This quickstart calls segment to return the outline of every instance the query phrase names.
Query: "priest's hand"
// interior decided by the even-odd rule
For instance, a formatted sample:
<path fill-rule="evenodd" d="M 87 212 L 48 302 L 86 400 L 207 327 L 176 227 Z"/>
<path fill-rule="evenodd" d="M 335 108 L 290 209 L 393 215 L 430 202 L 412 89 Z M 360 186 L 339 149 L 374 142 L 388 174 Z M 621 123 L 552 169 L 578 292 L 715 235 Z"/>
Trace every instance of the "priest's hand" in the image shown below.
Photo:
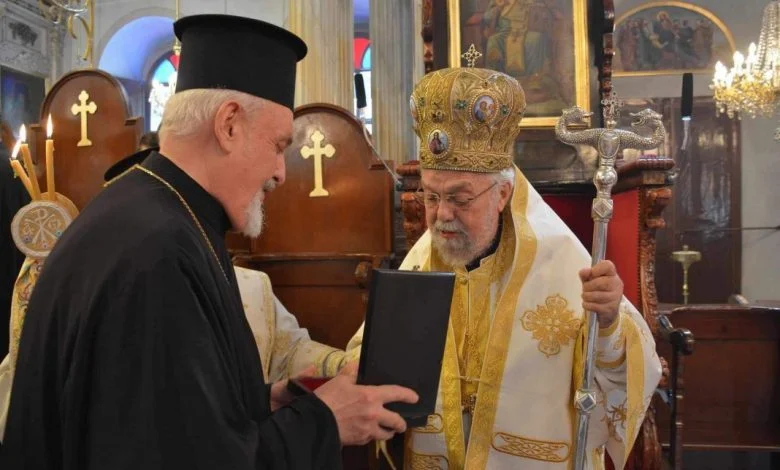
<path fill-rule="evenodd" d="M 273 412 L 282 407 L 289 405 L 295 397 L 288 389 L 288 382 L 290 381 L 286 379 L 275 383 L 271 387 L 271 398 L 270 396 L 271 411 Z M 313 365 L 296 374 L 293 378 L 298 379 L 313 377 L 316 373 L 316 369 Z"/>
<path fill-rule="evenodd" d="M 337 422 L 340 439 L 343 445 L 362 445 L 374 440 L 389 440 L 394 434 L 406 431 L 406 423 L 400 415 L 384 408 L 385 403 L 397 402 L 416 403 L 419 398 L 413 390 L 398 386 L 368 386 L 356 385 L 357 364 L 349 364 L 336 377 L 313 391 L 332 411 Z"/>
<path fill-rule="evenodd" d="M 579 273 L 583 286 L 583 308 L 587 311 L 592 311 L 597 315 L 600 327 L 605 328 L 611 325 L 617 317 L 623 294 L 623 282 L 617 274 L 615 266 L 611 261 L 604 260 L 589 268 L 582 269 Z"/>

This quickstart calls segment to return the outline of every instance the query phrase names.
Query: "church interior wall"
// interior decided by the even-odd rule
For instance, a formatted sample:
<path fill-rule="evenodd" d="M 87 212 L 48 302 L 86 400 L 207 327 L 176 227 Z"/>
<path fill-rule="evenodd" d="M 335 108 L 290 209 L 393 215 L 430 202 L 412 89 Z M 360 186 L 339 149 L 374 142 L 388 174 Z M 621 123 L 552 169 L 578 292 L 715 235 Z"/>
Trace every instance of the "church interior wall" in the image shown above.
<path fill-rule="evenodd" d="M 741 192 L 742 225 L 746 227 L 775 225 L 779 223 L 776 207 L 780 207 L 780 193 L 774 190 L 774 183 L 780 179 L 780 165 L 775 161 L 780 153 L 772 135 L 778 121 L 764 118 L 753 119 L 745 118 L 741 124 L 742 135 Z M 53 40 L 56 35 L 62 36 L 38 14 L 36 0 L 0 0 L 0 10 L 4 18 L 0 28 L 0 40 L 7 41 L 2 33 L 6 18 L 20 18 L 34 27 L 47 31 L 46 44 L 34 49 L 4 42 L 0 59 L 2 65 L 30 74 L 48 78 L 47 85 L 51 84 L 52 78 L 84 65 L 78 58 L 79 46 L 68 38 L 58 44 Z M 780 235 L 776 232 L 749 232 L 742 233 L 742 293 L 749 299 L 773 299 L 775 286 L 780 282 Z M 141 18 L 157 16 L 172 19 L 175 15 L 175 1 L 133 0 L 96 0 L 94 58 L 98 64 L 111 40 L 123 27 Z M 197 13 L 227 13 L 258 18 L 280 25 L 286 25 L 289 7 L 286 0 L 180 0 L 181 16 Z M 729 2 L 718 0 L 694 0 L 690 3 L 706 8 L 723 20 L 733 34 L 738 50 L 745 51 L 751 41 L 756 41 L 765 1 Z M 171 47 L 174 38 L 171 34 L 146 44 L 144 50 L 130 49 L 126 53 L 142 57 L 129 73 L 115 73 L 127 89 L 133 115 L 143 115 L 146 105 L 145 80 L 156 60 Z M 614 81 L 618 94 L 627 98 L 678 97 L 680 93 L 680 76 L 616 77 Z M 711 74 L 696 74 L 694 80 L 694 95 L 710 96 Z M 642 0 L 615 0 L 617 16 L 633 8 L 650 2 Z M 59 46 L 62 55 L 51 53 Z M 719 256 L 715 252 L 704 256 Z"/>
<path fill-rule="evenodd" d="M 96 5 L 95 26 L 96 58 L 100 56 L 111 37 L 126 24 L 138 18 L 146 16 L 166 16 L 171 18 L 175 17 L 175 0 L 160 1 L 156 0 L 135 0 L 131 2 L 119 0 L 97 0 Z M 282 0 L 226 0 L 222 1 L 206 0 L 180 0 L 181 16 L 209 13 L 227 13 L 260 19 L 282 26 L 286 17 L 286 2 Z"/>
<path fill-rule="evenodd" d="M 115 75 L 126 88 L 132 115 L 145 115 L 147 85 L 146 80 L 153 66 L 162 55 L 171 50 L 175 39 L 166 22 L 154 22 L 149 19 L 166 19 L 171 23 L 175 17 L 175 1 L 136 0 L 131 2 L 119 0 L 97 0 L 95 10 L 94 53 L 95 65 Z M 225 13 L 257 18 L 283 26 L 287 15 L 287 2 L 280 0 L 227 0 L 223 1 L 203 0 L 180 0 L 180 16 L 207 13 Z M 63 73 L 86 65 L 78 57 L 80 50 L 72 41 L 67 41 Z M 104 60 L 107 56 L 120 57 L 124 60 Z M 117 38 L 123 35 L 132 36 L 117 43 Z M 133 24 L 140 25 L 128 33 L 127 28 Z M 163 35 L 158 32 L 160 24 L 165 24 Z"/>
<path fill-rule="evenodd" d="M 33 76 L 45 78 L 49 86 L 54 71 L 52 67 L 57 64 L 56 58 L 59 54 L 59 41 L 62 37 L 39 12 L 36 4 L 29 0 L 0 0 L 0 65 Z"/>
<path fill-rule="evenodd" d="M 776 189 L 776 183 L 780 178 L 780 143 L 773 141 L 774 130 L 778 125 L 777 119 L 760 118 L 752 119 L 745 117 L 741 122 L 742 137 L 741 142 L 741 214 L 743 227 L 776 226 L 780 223 L 780 193 Z M 742 233 L 742 293 L 750 300 L 776 299 L 776 290 L 780 280 L 780 232 L 746 231 Z M 720 0 L 689 0 L 689 3 L 708 9 L 720 18 L 732 32 L 738 50 L 746 53 L 750 42 L 757 42 L 764 8 L 768 2 L 763 0 L 752 0 L 744 2 L 728 2 Z M 622 97 L 633 98 L 679 97 L 681 92 L 681 78 L 678 74 L 669 76 L 619 77 L 614 78 L 615 89 Z M 694 96 L 712 96 L 709 86 L 713 74 L 694 74 Z M 639 0 L 616 0 L 615 5 L 617 17 L 633 8 L 650 2 Z M 720 253 L 705 253 L 704 256 L 726 256 Z"/>

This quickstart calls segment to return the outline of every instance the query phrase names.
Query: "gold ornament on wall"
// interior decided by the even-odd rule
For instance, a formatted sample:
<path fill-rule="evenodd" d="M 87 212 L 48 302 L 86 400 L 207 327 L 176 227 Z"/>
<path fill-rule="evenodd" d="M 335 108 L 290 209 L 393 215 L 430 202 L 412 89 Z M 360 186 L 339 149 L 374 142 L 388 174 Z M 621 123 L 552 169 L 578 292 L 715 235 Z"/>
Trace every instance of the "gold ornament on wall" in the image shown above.
<path fill-rule="evenodd" d="M 84 49 L 80 56 L 81 60 L 87 62 L 89 68 L 94 68 L 93 48 L 94 40 L 94 5 L 95 0 L 38 0 L 38 7 L 44 17 L 56 25 L 66 23 L 68 33 L 74 40 L 78 40 L 79 36 L 76 32 L 76 26 L 80 24 L 84 31 Z"/>

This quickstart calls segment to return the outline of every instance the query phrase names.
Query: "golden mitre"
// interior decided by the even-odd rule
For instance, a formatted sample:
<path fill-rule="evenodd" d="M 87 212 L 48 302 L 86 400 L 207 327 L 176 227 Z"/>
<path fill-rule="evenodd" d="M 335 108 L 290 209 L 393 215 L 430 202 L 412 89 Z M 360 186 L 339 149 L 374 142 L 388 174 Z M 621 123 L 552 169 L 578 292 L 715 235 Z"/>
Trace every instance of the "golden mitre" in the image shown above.
<path fill-rule="evenodd" d="M 519 82 L 506 74 L 491 70 L 476 68 L 449 68 L 432 72 L 424 76 L 414 89 L 410 101 L 410 107 L 416 133 L 421 140 L 420 163 L 423 169 L 451 170 L 489 173 L 511 168 L 513 163 L 514 142 L 521 129 L 519 125 L 526 108 L 525 94 Z"/>

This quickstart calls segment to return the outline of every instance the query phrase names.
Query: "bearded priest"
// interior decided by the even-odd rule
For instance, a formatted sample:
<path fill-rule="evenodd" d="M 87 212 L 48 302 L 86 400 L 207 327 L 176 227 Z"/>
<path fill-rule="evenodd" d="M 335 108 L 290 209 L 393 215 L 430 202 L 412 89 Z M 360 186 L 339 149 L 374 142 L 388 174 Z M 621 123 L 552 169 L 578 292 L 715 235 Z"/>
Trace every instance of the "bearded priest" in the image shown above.
<path fill-rule="evenodd" d="M 400 269 L 430 271 L 455 271 L 456 279 L 436 409 L 425 427 L 412 429 L 406 444 L 406 468 L 491 469 L 569 469 L 573 462 L 576 418 L 573 395 L 583 363 L 584 310 L 596 312 L 600 325 L 596 374 L 598 406 L 591 414 L 587 451 L 589 468 L 603 468 L 605 448 L 618 469 L 623 468 L 662 371 L 652 335 L 641 314 L 623 297 L 623 285 L 612 262 L 604 261 L 590 268 L 591 255 L 545 202 L 513 163 L 513 149 L 526 104 L 524 93 L 517 80 L 497 71 L 473 68 L 437 70 L 425 76 L 414 90 L 410 103 L 416 133 L 420 138 L 421 187 L 417 195 L 424 206 L 429 229 L 408 253 Z M 348 346 L 345 362 L 353 361 L 359 353 L 363 331 L 361 327 Z"/>
<path fill-rule="evenodd" d="M 239 285 L 223 240 L 230 227 L 255 238 L 262 229 L 261 206 L 266 193 L 285 180 L 284 150 L 292 140 L 296 63 L 306 55 L 306 44 L 291 32 L 258 20 L 225 15 L 194 15 L 177 20 L 173 30 L 182 43 L 177 90 L 164 111 L 160 150 L 119 176 L 87 206 L 63 234 L 52 251 L 31 296 L 20 341 L 0 464 L 0 468 L 64 470 L 137 468 L 150 469 L 176 468 L 326 470 L 341 469 L 341 447 L 387 438 L 407 428 L 402 417 L 382 407 L 387 402 L 416 402 L 415 392 L 398 386 L 358 386 L 348 369 L 306 396 L 294 399 L 285 381 L 266 384 L 258 348 L 242 307 Z"/>

